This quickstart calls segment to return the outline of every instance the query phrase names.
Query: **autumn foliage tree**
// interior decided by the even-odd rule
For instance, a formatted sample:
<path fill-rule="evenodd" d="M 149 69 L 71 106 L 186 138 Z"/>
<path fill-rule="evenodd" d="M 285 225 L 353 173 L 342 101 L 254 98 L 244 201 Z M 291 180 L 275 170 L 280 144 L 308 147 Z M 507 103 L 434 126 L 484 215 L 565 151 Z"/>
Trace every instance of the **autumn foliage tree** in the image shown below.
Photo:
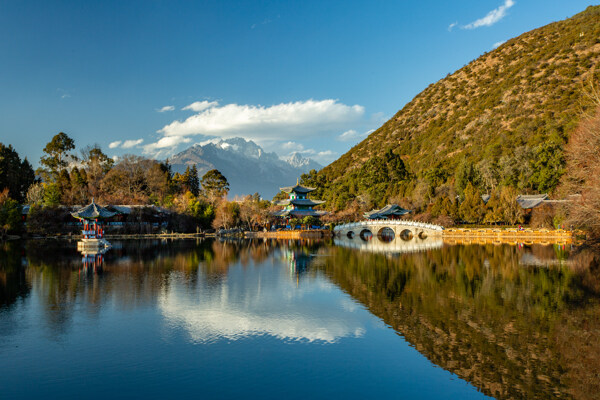
<path fill-rule="evenodd" d="M 7 233 L 14 232 L 18 232 L 22 226 L 21 219 L 21 210 L 19 205 L 16 200 L 10 198 L 8 188 L 6 188 L 0 192 L 0 239 Z"/>
<path fill-rule="evenodd" d="M 566 149 L 567 167 L 567 178 L 564 184 L 566 194 L 579 195 L 570 202 L 568 222 L 574 226 L 585 229 L 595 238 L 600 238 L 600 104 L 593 115 L 582 120 L 580 124 L 571 137 Z"/>

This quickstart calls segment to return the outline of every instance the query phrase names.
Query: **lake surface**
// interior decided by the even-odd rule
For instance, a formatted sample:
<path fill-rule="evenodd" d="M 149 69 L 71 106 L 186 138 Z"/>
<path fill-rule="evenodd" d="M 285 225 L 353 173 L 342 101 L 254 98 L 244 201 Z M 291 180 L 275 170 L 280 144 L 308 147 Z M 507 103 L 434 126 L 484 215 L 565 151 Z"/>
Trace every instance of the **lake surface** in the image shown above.
<path fill-rule="evenodd" d="M 41 398 L 382 398 L 459 399 L 484 398 L 598 398 L 600 391 L 600 284 L 598 257 L 584 252 L 574 253 L 569 245 L 450 245 L 432 241 L 419 248 L 380 246 L 347 241 L 332 243 L 311 241 L 114 241 L 114 247 L 101 257 L 82 259 L 74 242 L 37 241 L 0 243 L 0 399 Z"/>

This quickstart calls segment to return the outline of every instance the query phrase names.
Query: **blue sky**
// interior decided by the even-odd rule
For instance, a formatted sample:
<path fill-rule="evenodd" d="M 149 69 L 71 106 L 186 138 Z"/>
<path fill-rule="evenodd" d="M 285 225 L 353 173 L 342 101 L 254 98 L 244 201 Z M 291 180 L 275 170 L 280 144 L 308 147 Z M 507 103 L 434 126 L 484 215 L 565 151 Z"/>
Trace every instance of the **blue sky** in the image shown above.
<path fill-rule="evenodd" d="M 252 139 L 283 157 L 296 149 L 324 164 L 333 161 L 392 116 L 419 92 L 505 40 L 546 24 L 571 16 L 598 2 L 572 0 L 346 1 L 16 1 L 0 0 L 0 142 L 12 145 L 36 166 L 45 145 L 60 130 L 74 138 L 78 148 L 97 143 L 111 156 L 133 153 L 162 159 L 195 143 L 236 136 Z"/>

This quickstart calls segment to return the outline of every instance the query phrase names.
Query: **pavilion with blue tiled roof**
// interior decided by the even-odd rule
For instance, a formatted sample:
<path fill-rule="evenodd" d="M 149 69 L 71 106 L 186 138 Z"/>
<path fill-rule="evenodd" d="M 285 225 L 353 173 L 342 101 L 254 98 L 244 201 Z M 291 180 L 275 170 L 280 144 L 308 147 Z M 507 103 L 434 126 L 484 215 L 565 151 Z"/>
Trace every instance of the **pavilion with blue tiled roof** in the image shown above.
<path fill-rule="evenodd" d="M 283 210 L 276 211 L 273 215 L 278 217 L 287 218 L 303 218 L 307 216 L 321 217 L 327 212 L 315 210 L 314 207 L 324 203 L 326 201 L 318 200 L 313 200 L 308 198 L 308 194 L 316 189 L 300 185 L 297 181 L 297 184 L 293 186 L 279 188 L 280 190 L 289 194 L 289 198 L 275 202 L 275 205 L 284 206 Z"/>

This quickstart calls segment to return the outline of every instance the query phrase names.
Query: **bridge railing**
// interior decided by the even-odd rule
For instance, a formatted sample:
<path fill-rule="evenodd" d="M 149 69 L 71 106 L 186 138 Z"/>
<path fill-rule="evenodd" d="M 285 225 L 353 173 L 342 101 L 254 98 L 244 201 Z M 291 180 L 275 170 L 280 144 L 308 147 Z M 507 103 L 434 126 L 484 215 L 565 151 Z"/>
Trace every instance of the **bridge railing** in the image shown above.
<path fill-rule="evenodd" d="M 368 220 L 364 221 L 349 223 L 345 224 L 334 227 L 334 231 L 338 231 L 344 229 L 350 229 L 363 226 L 369 227 L 370 226 L 398 226 L 417 227 L 425 229 L 441 231 L 445 229 L 441 226 L 417 221 L 407 220 Z"/>

